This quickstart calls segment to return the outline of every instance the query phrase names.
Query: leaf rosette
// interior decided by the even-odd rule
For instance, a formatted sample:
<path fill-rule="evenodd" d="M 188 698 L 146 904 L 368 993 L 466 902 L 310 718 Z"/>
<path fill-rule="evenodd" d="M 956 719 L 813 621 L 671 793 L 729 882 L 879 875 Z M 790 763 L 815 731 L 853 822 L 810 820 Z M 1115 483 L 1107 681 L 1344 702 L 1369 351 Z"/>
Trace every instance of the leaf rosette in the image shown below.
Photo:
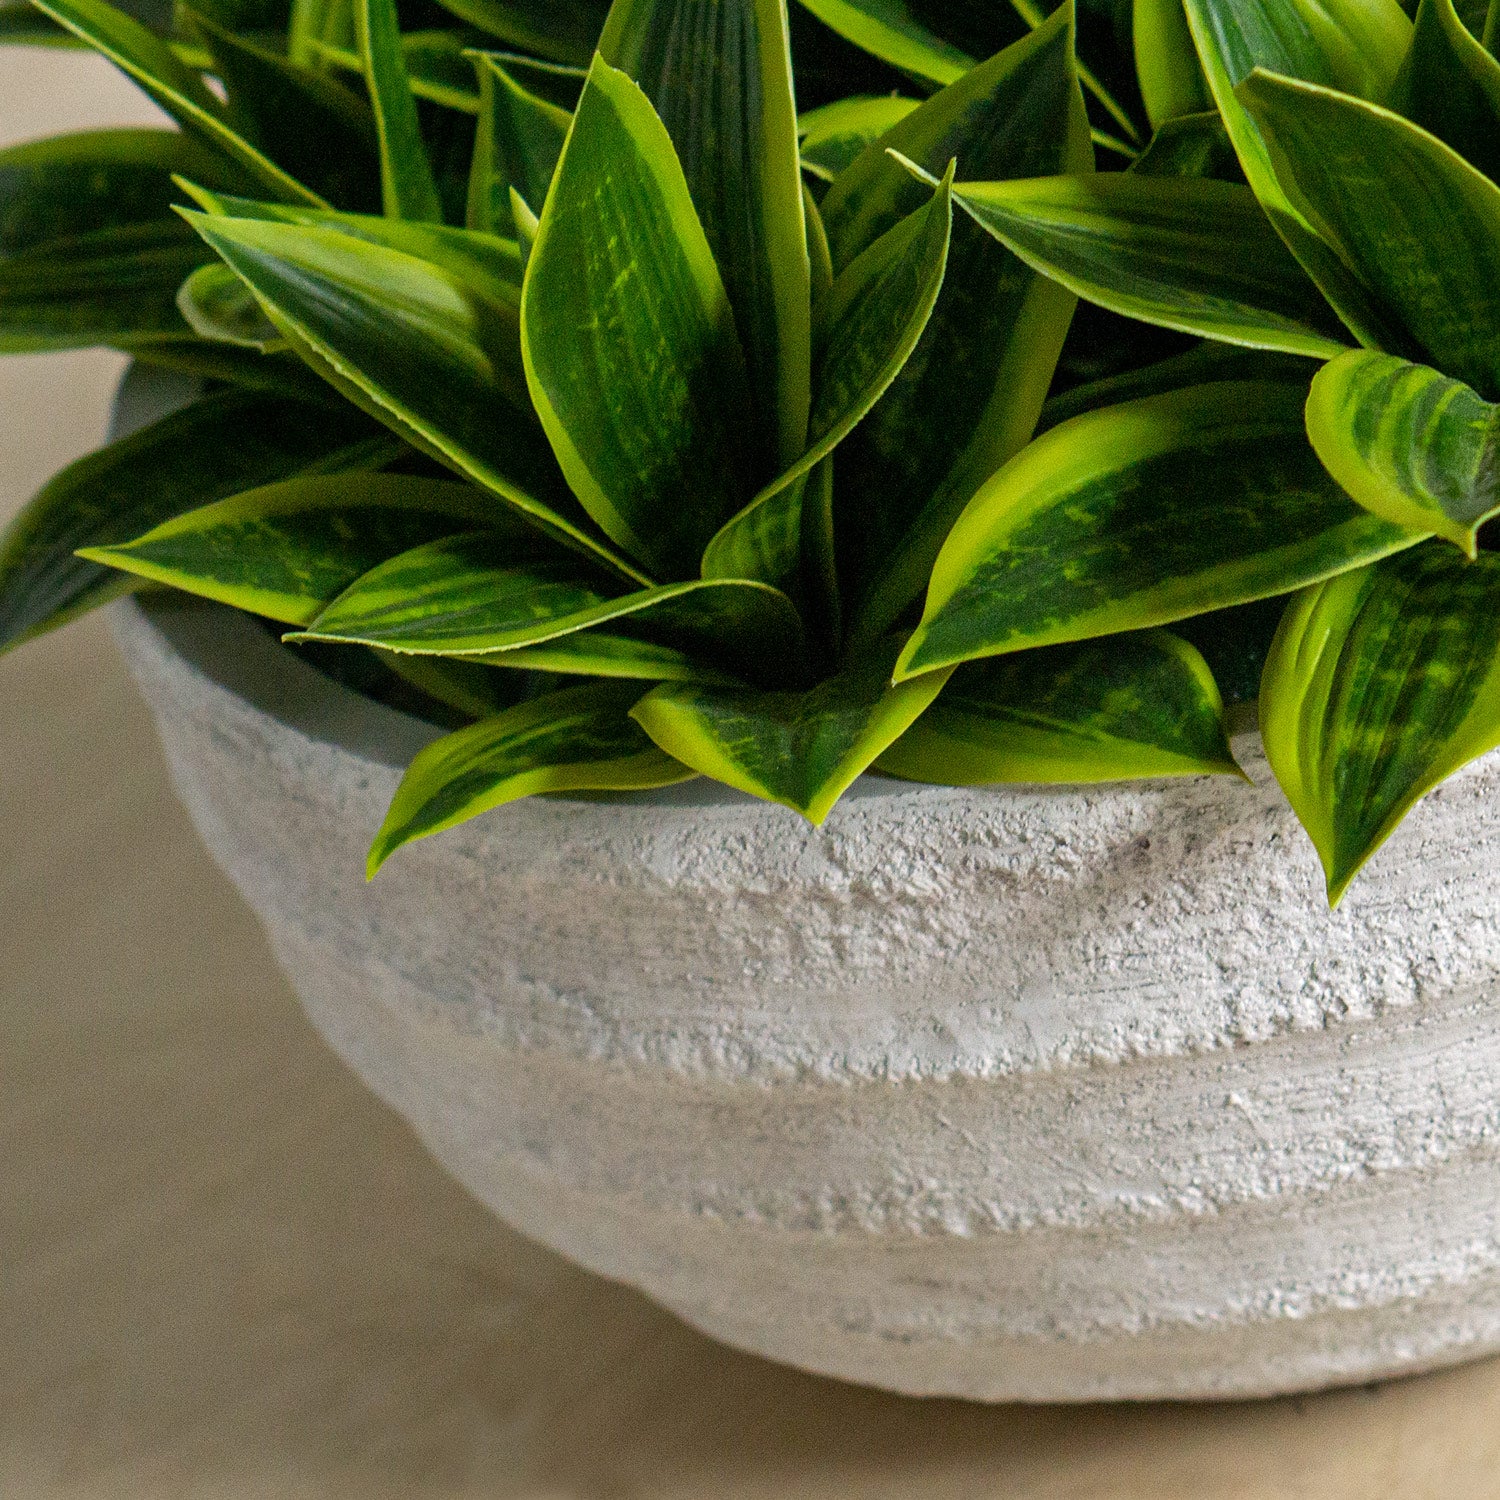
<path fill-rule="evenodd" d="M 1500 491 L 1500 71 L 1485 22 L 1443 0 L 1260 0 L 1137 0 L 1130 6 L 954 5 L 928 0 L 445 0 L 420 12 L 394 0 L 197 0 L 160 30 L 103 0 L 42 0 L 0 40 L 93 47 L 148 93 L 176 130 L 87 132 L 0 152 L 0 351 L 109 345 L 198 382 L 193 401 L 57 475 L 0 539 L 0 647 L 34 637 L 131 588 L 172 588 L 263 616 L 320 661 L 357 659 L 451 730 L 410 768 L 371 856 L 371 872 L 402 846 L 525 795 L 643 790 L 703 775 L 821 822 L 862 773 L 960 785 L 1235 773 L 1225 701 L 1258 697 L 1270 761 L 1324 860 L 1335 899 L 1421 794 L 1500 737 L 1490 722 L 1489 533 Z"/>

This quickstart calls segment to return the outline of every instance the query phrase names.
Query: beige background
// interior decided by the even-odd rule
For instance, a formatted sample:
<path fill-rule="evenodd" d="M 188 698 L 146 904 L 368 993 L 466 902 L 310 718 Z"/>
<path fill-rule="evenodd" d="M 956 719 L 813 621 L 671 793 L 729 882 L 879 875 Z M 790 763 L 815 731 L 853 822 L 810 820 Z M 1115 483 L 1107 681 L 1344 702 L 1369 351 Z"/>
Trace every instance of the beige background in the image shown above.
<path fill-rule="evenodd" d="M 1002 1497 L 1006 1500 L 1417 1500 L 1500 1498 L 1500 1364 L 1377 1388 L 1278 1403 L 1194 1408 L 999 1409 L 906 1401 L 803 1376 L 717 1348 L 635 1295 L 577 1271 L 504 1230 L 445 1179 L 396 1119 L 363 1092 L 311 1034 L 245 910 L 207 860 L 170 796 L 150 729 L 97 619 L 0 661 L 0 1497 L 210 1497 L 605 1500 L 633 1497 Z M 101 439 L 117 357 L 93 354 L 0 359 L 0 515 L 14 509 L 53 468 Z M 0 49 L 0 141 L 76 125 L 148 119 L 150 110 L 106 68 L 85 59 Z"/>

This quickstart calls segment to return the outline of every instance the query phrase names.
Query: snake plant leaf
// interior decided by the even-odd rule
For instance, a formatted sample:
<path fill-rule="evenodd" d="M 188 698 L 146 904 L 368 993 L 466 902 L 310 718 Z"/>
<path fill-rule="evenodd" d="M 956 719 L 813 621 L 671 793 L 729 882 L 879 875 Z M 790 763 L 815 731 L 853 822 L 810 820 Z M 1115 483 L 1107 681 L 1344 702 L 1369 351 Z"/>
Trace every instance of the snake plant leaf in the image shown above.
<path fill-rule="evenodd" d="M 1238 160 L 1217 109 L 1202 113 L 1184 115 L 1165 121 L 1156 129 L 1148 146 L 1128 168 L 1136 176 L 1209 178 L 1235 182 L 1239 176 Z"/>
<path fill-rule="evenodd" d="M 1252 185 L 1258 186 L 1255 169 L 1264 160 L 1255 141 L 1254 126 L 1235 99 L 1235 89 L 1255 69 L 1334 88 L 1368 100 L 1384 100 L 1392 89 L 1411 40 L 1413 25 L 1396 0 L 1184 0 L 1185 14 L 1209 88 L 1240 153 Z"/>
<path fill-rule="evenodd" d="M 179 336 L 155 337 L 136 342 L 124 337 L 113 345 L 137 363 L 204 382 L 213 380 L 242 389 L 277 394 L 327 406 L 332 398 L 327 383 L 291 352 L 266 354 L 247 347 L 209 341 L 198 336 L 184 323 Z M 382 429 L 382 441 L 392 454 L 406 451 L 404 440 Z"/>
<path fill-rule="evenodd" d="M 1271 144 L 1272 164 L 1280 183 L 1383 310 L 1391 331 L 1379 345 L 1384 351 L 1430 363 L 1489 397 L 1500 392 L 1500 189 L 1433 136 L 1390 111 L 1328 89 L 1256 73 L 1240 87 L 1241 100 Z"/>
<path fill-rule="evenodd" d="M 819 205 L 837 272 L 920 205 L 951 160 L 965 179 L 988 176 L 1038 176 L 1049 171 L 1090 170 L 1092 160 L 1073 54 L 1072 4 L 1063 4 L 1044 25 L 939 92 L 863 151 L 832 185 Z M 925 174 L 918 181 L 893 153 L 912 162 Z M 1040 138 L 1029 143 L 1027 131 L 1040 131 Z M 984 168 L 987 161 L 998 165 L 992 173 Z"/>
<path fill-rule="evenodd" d="M 810 266 L 810 299 L 815 324 L 821 320 L 834 280 L 831 252 L 817 203 L 810 188 L 804 182 L 803 193 L 803 205 L 806 224 Z"/>
<path fill-rule="evenodd" d="M 733 661 L 749 648 L 793 676 L 804 651 L 800 620 L 788 597 L 764 584 L 743 580 L 691 581 L 629 592 L 569 555 L 518 546 L 515 537 L 478 533 L 445 537 L 390 559 L 353 583 L 312 622 L 299 638 L 359 643 L 404 652 L 450 656 L 476 656 L 549 642 L 593 627 L 628 622 L 635 633 L 667 645 Z"/>
<path fill-rule="evenodd" d="M 952 531 L 934 568 L 924 616 L 898 664 L 897 680 L 969 659 L 1148 627 L 1294 589 L 1408 547 L 1422 536 L 1377 517 L 1352 502 L 1328 476 L 1303 435 L 1303 391 L 1284 383 L 1219 382 L 1137 400 L 1074 418 L 1034 442 L 981 489 Z"/>
<path fill-rule="evenodd" d="M 525 398 L 518 362 L 518 313 L 501 280 L 471 275 L 325 227 L 203 215 L 187 215 L 206 240 L 257 295 L 269 317 L 294 348 L 402 436 L 472 478 L 564 542 L 603 559 L 629 576 L 640 576 L 599 536 L 566 487 L 540 430 L 528 421 L 498 419 L 507 406 L 518 413 Z M 403 230 L 426 231 L 426 226 L 402 225 Z"/>
<path fill-rule="evenodd" d="M 185 280 L 177 293 L 177 306 L 184 319 L 200 337 L 269 352 L 283 350 L 288 347 L 279 332 L 264 314 L 249 287 L 222 263 L 215 262 L 201 267 Z"/>
<path fill-rule="evenodd" d="M 958 185 L 954 195 L 969 214 L 1025 262 L 1086 299 L 1112 311 L 1169 328 L 1248 346 L 1326 358 L 1346 350 L 1350 341 L 1313 281 L 1285 246 L 1248 187 L 1206 179 L 1145 176 L 1133 172 Z"/>
<path fill-rule="evenodd" d="M 426 99 L 462 113 L 477 115 L 480 107 L 479 92 L 471 58 L 473 37 L 466 31 L 426 29 L 404 32 L 401 37 L 401 51 L 410 89 L 415 98 Z"/>
<path fill-rule="evenodd" d="M 378 135 L 382 200 L 385 216 L 408 221 L 442 223 L 443 215 L 437 184 L 420 129 L 402 50 L 395 0 L 353 0 L 356 36 Z"/>
<path fill-rule="evenodd" d="M 406 772 L 370 852 L 366 873 L 371 878 L 396 850 L 412 841 L 450 828 L 511 801 L 531 795 L 591 790 L 622 791 L 656 788 L 692 779 L 695 774 L 659 750 L 627 713 L 641 690 L 630 682 L 598 682 L 552 692 L 446 736 L 420 752 Z"/>
<path fill-rule="evenodd" d="M 73 463 L 55 476 L 19 514 L 0 542 L 0 651 L 66 622 L 134 586 L 130 576 L 75 555 L 77 548 L 121 543 L 181 513 L 320 464 L 335 464 L 354 451 L 372 429 L 366 418 L 350 409 L 309 404 L 261 392 L 227 391 L 209 395 L 135 433 Z"/>
<path fill-rule="evenodd" d="M 791 808 L 819 826 L 851 783 L 917 719 L 937 695 L 949 674 L 935 671 L 913 682 L 890 685 L 896 645 L 883 643 L 838 674 L 801 693 L 682 683 L 662 684 L 637 703 L 631 713 L 660 748 L 692 769 L 741 791 Z"/>
<path fill-rule="evenodd" d="M 209 213 L 231 219 L 248 219 L 334 230 L 357 239 L 430 262 L 465 283 L 480 287 L 486 299 L 515 308 L 518 317 L 524 268 L 514 239 L 439 224 L 410 222 L 370 215 L 337 212 L 246 199 L 206 189 L 184 179 L 178 185 Z"/>
<path fill-rule="evenodd" d="M 857 96 L 839 100 L 801 115 L 798 123 L 801 163 L 804 171 L 826 182 L 832 182 L 867 148 L 918 107 L 919 102 L 899 95 Z"/>
<path fill-rule="evenodd" d="M 796 111 L 785 0 L 615 0 L 599 44 L 601 58 L 636 80 L 666 126 L 733 311 L 743 350 L 764 458 L 760 481 L 796 460 L 805 445 L 810 401 L 811 357 L 810 262 L 803 212 Z"/>
<path fill-rule="evenodd" d="M 507 46 L 557 63 L 587 66 L 594 53 L 610 7 L 607 0 L 511 0 L 440 0 L 445 9 L 475 28 L 497 38 Z"/>
<path fill-rule="evenodd" d="M 299 66 L 313 68 L 326 66 L 332 60 L 323 54 L 323 48 L 354 49 L 354 25 L 351 0 L 292 0 L 287 30 L 287 54 L 290 61 Z M 358 70 L 358 55 L 350 50 L 350 67 Z"/>
<path fill-rule="evenodd" d="M 480 94 L 469 56 L 474 38 L 470 31 L 426 30 L 403 33 L 400 45 L 411 94 L 468 115 L 480 114 Z M 338 46 L 322 40 L 313 40 L 308 47 L 309 58 L 320 66 L 363 75 L 363 63 L 351 33 L 348 46 Z"/>
<path fill-rule="evenodd" d="M 470 229 L 502 234 L 516 227 L 509 194 L 516 192 L 529 209 L 544 204 L 571 122 L 571 114 L 523 87 L 492 53 L 470 53 L 480 89 L 480 110 L 469 183 L 466 221 Z"/>
<path fill-rule="evenodd" d="M 36 6 L 117 66 L 172 118 L 241 169 L 254 184 L 281 199 L 327 206 L 321 197 L 291 176 L 228 124 L 220 104 L 199 75 L 178 60 L 170 45 L 130 16 L 103 0 L 35 0 Z"/>
<path fill-rule="evenodd" d="M 575 111 L 588 77 L 588 67 L 555 62 L 512 50 L 500 50 L 487 54 L 508 69 L 521 85 L 530 92 L 572 115 Z"/>
<path fill-rule="evenodd" d="M 1361 343 L 1385 348 L 1391 331 L 1368 292 L 1286 192 L 1270 162 L 1267 141 L 1237 90 L 1256 68 L 1292 78 L 1308 80 L 1374 99 L 1384 99 L 1392 88 L 1411 37 L 1411 23 L 1394 0 L 1201 0 L 1183 0 L 1204 74 L 1249 182 L 1275 226 Z"/>
<path fill-rule="evenodd" d="M 211 183 L 222 169 L 212 154 L 187 135 L 168 129 L 110 129 L 86 131 L 35 141 L 0 150 L 0 259 L 52 241 L 171 217 L 171 206 L 179 197 L 170 177 L 172 173 L 203 174 Z"/>
<path fill-rule="evenodd" d="M 225 29 L 195 9 L 180 4 L 178 15 L 208 44 L 213 70 L 225 88 L 229 123 L 258 150 L 325 199 L 350 210 L 378 209 L 381 189 L 375 163 L 377 138 L 374 121 L 364 100 L 337 81 L 317 71 L 294 64 L 278 52 Z"/>
<path fill-rule="evenodd" d="M 528 262 L 540 229 L 540 218 L 532 212 L 529 206 L 514 187 L 509 187 L 508 192 L 512 220 L 516 229 L 517 243 L 523 269 Z"/>
<path fill-rule="evenodd" d="M 0 260 L 0 354 L 38 352 L 184 336 L 190 332 L 176 306 L 176 292 L 182 281 L 209 258 L 178 223 L 162 220 L 122 226 L 44 243 L 32 249 Z"/>
<path fill-rule="evenodd" d="M 856 640 L 876 640 L 920 597 L 944 537 L 976 489 L 1029 440 L 1046 396 L 1075 307 L 1074 296 L 1015 257 L 966 215 L 953 224 L 943 288 L 920 340 L 891 386 L 840 448 L 835 522 L 841 581 Z M 956 158 L 964 173 L 995 179 L 1059 172 L 1090 173 L 1094 156 L 1073 57 L 1072 4 L 1064 4 L 1040 27 L 929 101 L 890 132 L 884 141 L 930 173 Z M 891 156 L 878 149 L 867 154 L 830 190 L 825 206 L 861 204 L 851 217 L 863 221 L 869 205 L 894 196 L 901 207 L 927 191 Z"/>
<path fill-rule="evenodd" d="M 988 57 L 1014 43 L 1023 33 L 1019 24 L 1034 31 L 1045 23 L 1053 7 L 1044 8 L 1030 0 L 1012 0 L 1012 5 L 986 4 L 968 7 L 967 46 L 957 46 L 939 36 L 907 0 L 802 0 L 803 5 L 821 21 L 857 46 L 917 80 L 939 88 L 950 86 Z M 1094 134 L 1100 144 L 1110 142 L 1129 152 L 1140 136 L 1130 115 L 1090 68 L 1079 64 L 1080 81 L 1127 137 L 1127 142 L 1114 142 L 1101 131 Z M 947 30 L 960 19 L 951 3 L 930 7 Z"/>
<path fill-rule="evenodd" d="M 1500 64 L 1470 32 L 1454 8 L 1453 0 L 1421 0 L 1411 44 L 1387 104 L 1390 108 L 1433 133 L 1492 180 L 1500 176 Z"/>
<path fill-rule="evenodd" d="M 917 345 L 936 304 L 945 273 L 952 226 L 952 167 L 927 204 L 897 223 L 841 273 L 823 302 L 808 449 L 800 459 L 758 494 L 714 536 L 702 555 L 702 576 L 756 578 L 785 588 L 800 577 L 805 479 L 852 432 L 890 386 Z"/>
<path fill-rule="evenodd" d="M 1450 547 L 1432 544 L 1325 582 L 1293 598 L 1272 646 L 1261 683 L 1261 728 L 1270 765 L 1320 855 L 1331 905 L 1337 905 L 1360 869 L 1419 799 L 1470 760 L 1500 744 L 1500 558 L 1487 553 L 1470 563 Z"/>
<path fill-rule="evenodd" d="M 1182 354 L 1075 386 L 1048 398 L 1038 422 L 1037 435 L 1086 412 L 1141 398 L 1214 382 L 1231 381 L 1279 381 L 1294 384 L 1305 392 L 1319 364 L 1312 359 L 1205 340 Z"/>
<path fill-rule="evenodd" d="M 905 0 L 802 0 L 802 4 L 818 19 L 852 43 L 912 77 L 942 88 L 951 84 L 973 68 L 975 60 L 968 52 L 938 37 L 915 16 Z"/>
<path fill-rule="evenodd" d="M 1500 464 L 1497 460 L 1500 408 L 1482 399 L 1471 388 L 1429 367 L 1369 351 L 1353 351 L 1324 366 L 1312 383 L 1306 412 L 1308 436 L 1324 465 L 1349 494 L 1376 515 L 1414 530 L 1428 531 L 1457 545 L 1471 558 L 1476 557 L 1478 528 L 1500 511 Z"/>
<path fill-rule="evenodd" d="M 1135 66 L 1144 104 L 1152 129 L 1159 129 L 1164 122 L 1210 110 L 1212 102 L 1197 57 L 1182 0 L 1133 0 L 1132 33 Z"/>
<path fill-rule="evenodd" d="M 333 599 L 379 563 L 437 537 L 492 521 L 483 492 L 465 484 L 400 475 L 357 473 L 294 478 L 258 487 L 179 515 L 126 542 L 78 549 L 81 557 L 294 626 L 309 625 Z"/>
<path fill-rule="evenodd" d="M 583 506 L 610 539 L 662 579 L 690 577 L 715 530 L 743 504 L 748 453 L 745 425 L 749 404 L 744 361 L 727 297 L 667 131 L 638 85 L 600 58 L 594 64 L 543 212 L 526 273 L 521 312 L 521 341 L 532 398 L 560 464 Z"/>
<path fill-rule="evenodd" d="M 1240 773 L 1229 747 L 1220 692 L 1200 652 L 1167 630 L 1147 630 L 1109 638 L 1025 651 L 960 666 L 929 709 L 876 761 L 877 770 L 909 780 L 954 785 L 1001 783 L 1092 783 L 1144 777 Z"/>
<path fill-rule="evenodd" d="M 647 683 L 677 681 L 731 683 L 739 679 L 680 649 L 604 627 L 594 627 L 530 647 L 521 647 L 478 658 L 420 658 L 408 656 L 405 660 L 473 662 L 482 670 L 509 668 L 560 676 L 604 677 Z"/>

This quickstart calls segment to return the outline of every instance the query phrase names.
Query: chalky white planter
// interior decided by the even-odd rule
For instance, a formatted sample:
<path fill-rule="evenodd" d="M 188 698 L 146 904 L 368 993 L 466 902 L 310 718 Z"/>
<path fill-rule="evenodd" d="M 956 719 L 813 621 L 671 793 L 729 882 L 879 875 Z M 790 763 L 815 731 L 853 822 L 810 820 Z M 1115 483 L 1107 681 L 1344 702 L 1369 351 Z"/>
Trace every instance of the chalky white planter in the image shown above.
<path fill-rule="evenodd" d="M 371 886 L 362 859 L 404 764 L 434 731 L 329 683 L 243 618 L 211 606 L 122 604 L 117 634 L 156 717 L 176 785 L 210 849 L 256 911 L 317 1028 L 474 1194 L 519 1229 L 603 1274 L 634 1284 L 716 1338 L 798 1366 L 906 1392 L 1033 1400 L 1256 1395 L 1438 1366 L 1500 1348 L 1500 758 L 1484 760 L 1422 804 L 1331 916 L 1312 855 L 1249 736 L 1236 742 L 1257 786 L 1217 777 L 1092 789 L 915 789 L 870 777 L 815 831 L 793 814 L 698 783 L 647 798 L 526 801 L 400 852 Z"/>

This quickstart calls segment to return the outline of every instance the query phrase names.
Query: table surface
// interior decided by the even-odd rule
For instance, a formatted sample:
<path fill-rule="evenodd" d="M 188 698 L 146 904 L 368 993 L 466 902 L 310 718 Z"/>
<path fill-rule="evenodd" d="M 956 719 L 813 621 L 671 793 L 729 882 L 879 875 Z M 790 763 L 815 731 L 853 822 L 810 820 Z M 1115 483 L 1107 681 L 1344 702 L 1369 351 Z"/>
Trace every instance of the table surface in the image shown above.
<path fill-rule="evenodd" d="M 203 852 L 171 795 L 149 723 L 97 618 L 0 660 L 0 1497 L 151 1497 L 553 1500 L 768 1497 L 1072 1500 L 1492 1500 L 1500 1495 L 1500 1362 L 1369 1389 L 1278 1402 L 1202 1406 L 1023 1408 L 908 1401 L 803 1375 L 717 1347 L 634 1293 L 581 1272 L 501 1227 L 440 1172 L 401 1122 L 365 1092 L 311 1033 L 249 914 Z M 94 353 L 0 359 L 0 515 L 15 508 L 53 467 L 100 441 L 118 356 Z M 82 125 L 148 120 L 152 111 L 96 60 L 0 49 L 0 142 Z"/>

